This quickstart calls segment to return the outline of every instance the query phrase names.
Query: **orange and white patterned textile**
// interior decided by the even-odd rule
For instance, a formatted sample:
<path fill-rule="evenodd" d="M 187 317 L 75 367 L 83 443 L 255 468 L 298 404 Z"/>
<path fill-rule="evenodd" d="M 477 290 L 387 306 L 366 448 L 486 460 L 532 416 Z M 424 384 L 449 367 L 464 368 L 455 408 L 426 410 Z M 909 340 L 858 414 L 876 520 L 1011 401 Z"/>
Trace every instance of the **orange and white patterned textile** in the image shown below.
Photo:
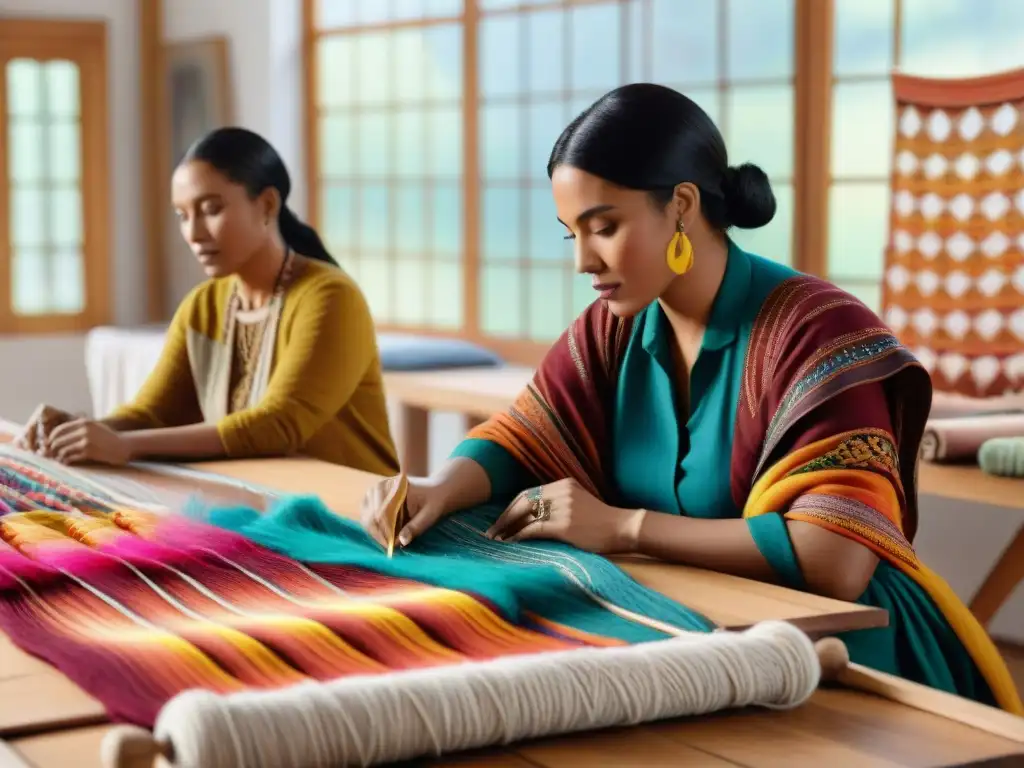
<path fill-rule="evenodd" d="M 892 180 L 892 205 L 883 294 L 883 315 L 887 323 L 931 372 L 936 391 L 986 398 L 1024 388 L 1024 96 L 1024 69 L 987 77 L 962 80 L 936 80 L 893 75 L 897 119 Z"/>

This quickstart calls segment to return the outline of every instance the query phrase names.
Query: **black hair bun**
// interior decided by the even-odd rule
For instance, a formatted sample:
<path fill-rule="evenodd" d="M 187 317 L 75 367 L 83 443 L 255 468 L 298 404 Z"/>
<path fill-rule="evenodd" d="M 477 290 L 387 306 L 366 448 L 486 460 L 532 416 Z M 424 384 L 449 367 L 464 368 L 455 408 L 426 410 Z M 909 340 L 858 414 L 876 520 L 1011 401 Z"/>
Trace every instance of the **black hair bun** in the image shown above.
<path fill-rule="evenodd" d="M 748 163 L 727 169 L 723 190 L 726 206 L 726 214 L 729 225 L 745 229 L 753 229 L 765 226 L 773 219 L 777 206 L 775 197 L 768 178 L 764 171 L 756 165 Z"/>

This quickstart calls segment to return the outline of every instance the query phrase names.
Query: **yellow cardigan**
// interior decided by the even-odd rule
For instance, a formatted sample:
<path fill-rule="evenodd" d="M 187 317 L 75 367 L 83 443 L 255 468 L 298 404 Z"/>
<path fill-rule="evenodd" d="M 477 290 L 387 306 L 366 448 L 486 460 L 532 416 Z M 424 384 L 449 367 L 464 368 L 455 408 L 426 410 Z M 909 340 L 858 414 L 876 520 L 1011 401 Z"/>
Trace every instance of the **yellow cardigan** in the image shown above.
<path fill-rule="evenodd" d="M 256 407 L 231 413 L 216 423 L 228 457 L 241 458 L 297 454 L 380 474 L 395 474 L 399 467 L 388 424 L 381 368 L 372 316 L 361 290 L 343 270 L 318 262 L 307 262 L 284 296 L 267 393 Z M 133 403 L 118 409 L 106 419 L 120 428 L 143 429 L 181 426 L 204 422 L 197 377 L 199 364 L 188 355 L 191 346 L 224 346 L 225 317 L 231 293 L 232 277 L 207 281 L 192 291 L 180 305 L 171 324 L 161 357 Z"/>

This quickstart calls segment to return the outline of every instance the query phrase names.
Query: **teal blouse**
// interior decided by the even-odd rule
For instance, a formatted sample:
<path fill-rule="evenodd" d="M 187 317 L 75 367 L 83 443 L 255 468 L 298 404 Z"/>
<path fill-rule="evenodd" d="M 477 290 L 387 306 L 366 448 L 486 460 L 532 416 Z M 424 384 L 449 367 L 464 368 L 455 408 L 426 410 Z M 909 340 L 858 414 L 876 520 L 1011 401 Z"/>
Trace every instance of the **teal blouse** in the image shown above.
<path fill-rule="evenodd" d="M 715 299 L 699 353 L 691 372 L 688 412 L 682 412 L 677 402 L 670 342 L 672 330 L 658 301 L 645 308 L 634 324 L 618 379 L 612 423 L 613 445 L 612 477 L 616 505 L 711 519 L 741 518 L 742 512 L 731 499 L 730 458 L 747 344 L 762 303 L 779 283 L 797 273 L 789 268 L 745 252 L 731 244 L 725 276 Z M 921 587 L 885 561 L 880 561 L 868 588 L 857 602 L 888 610 L 889 626 L 842 634 L 854 661 L 944 690 L 992 704 L 995 700 L 976 666 L 934 602 Z M 493 498 L 503 500 L 537 483 L 527 470 L 500 446 L 485 440 L 466 439 L 452 453 L 478 462 L 491 478 Z M 807 589 L 782 515 L 761 515 L 747 521 L 752 538 L 783 584 L 796 589 Z"/>

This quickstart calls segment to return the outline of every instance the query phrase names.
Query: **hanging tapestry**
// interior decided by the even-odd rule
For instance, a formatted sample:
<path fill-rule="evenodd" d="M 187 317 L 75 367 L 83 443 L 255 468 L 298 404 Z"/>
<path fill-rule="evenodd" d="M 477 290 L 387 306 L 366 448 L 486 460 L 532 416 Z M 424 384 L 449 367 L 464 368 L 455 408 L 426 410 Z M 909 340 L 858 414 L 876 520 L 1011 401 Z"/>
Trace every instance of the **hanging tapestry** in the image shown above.
<path fill-rule="evenodd" d="M 281 688 L 290 684 L 585 646 L 621 645 L 713 629 L 709 620 L 634 581 L 609 561 L 558 543 L 496 544 L 482 536 L 501 509 L 454 515 L 418 539 L 417 547 L 388 557 L 356 524 L 332 514 L 314 497 L 285 497 L 266 515 L 248 507 L 208 509 L 185 515 L 126 506 L 124 497 L 48 462 L 4 446 L 0 448 L 0 627 L 20 648 L 50 663 L 103 704 L 112 718 L 151 727 L 161 707 L 179 692 L 196 687 L 224 693 L 245 689 Z"/>
<path fill-rule="evenodd" d="M 892 205 L 883 292 L 883 318 L 932 374 L 936 392 L 989 397 L 1024 388 L 1024 118 L 1024 69 L 992 76 L 961 80 L 936 80 L 893 75 L 896 123 L 892 180 Z"/>

